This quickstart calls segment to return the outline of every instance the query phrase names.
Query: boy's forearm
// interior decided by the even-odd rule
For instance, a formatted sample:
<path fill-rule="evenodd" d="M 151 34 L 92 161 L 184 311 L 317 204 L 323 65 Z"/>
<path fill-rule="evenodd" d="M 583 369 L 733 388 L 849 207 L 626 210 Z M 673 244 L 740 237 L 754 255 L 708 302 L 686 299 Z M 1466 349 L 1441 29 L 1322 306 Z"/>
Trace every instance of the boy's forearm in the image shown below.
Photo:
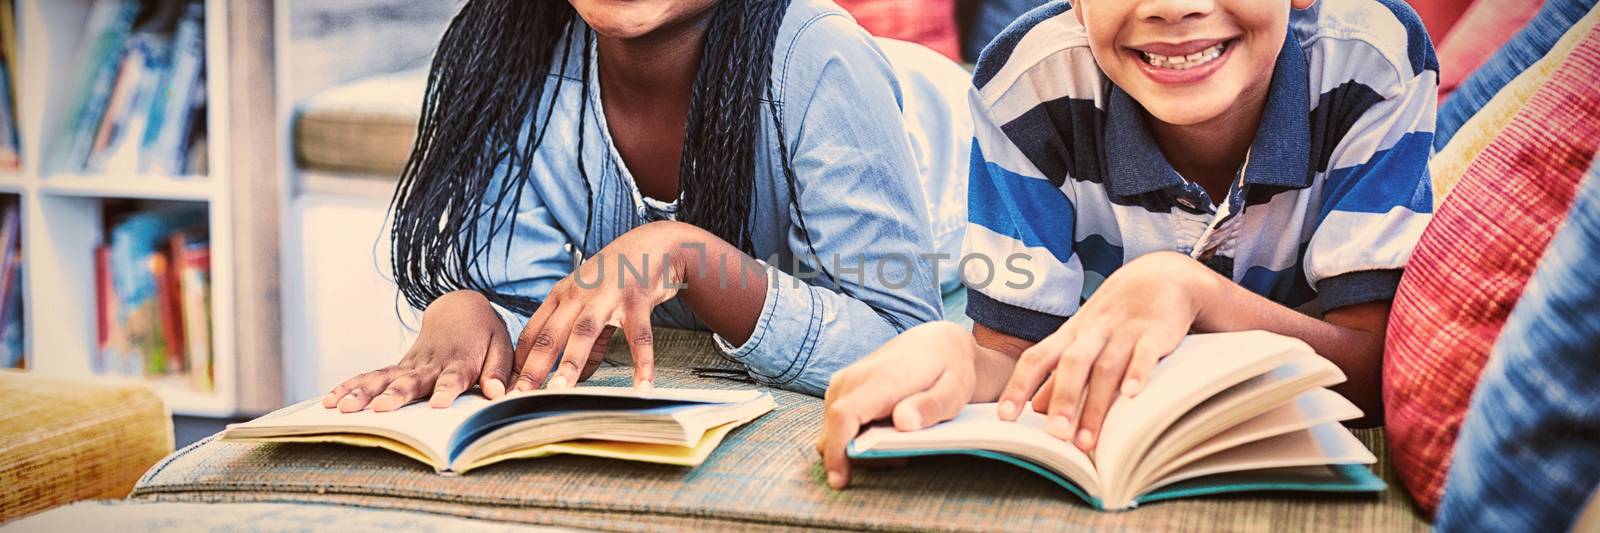
<path fill-rule="evenodd" d="M 1387 301 L 1354 305 L 1329 312 L 1320 320 L 1272 301 L 1202 267 L 1201 281 L 1191 285 L 1203 303 L 1193 326 L 1195 333 L 1263 330 L 1301 339 L 1320 354 L 1336 364 L 1346 374 L 1347 380 L 1333 389 L 1352 401 L 1365 412 L 1365 418 L 1354 423 L 1361 426 L 1382 421 L 1381 389 L 1381 362 L 1389 305 Z"/>

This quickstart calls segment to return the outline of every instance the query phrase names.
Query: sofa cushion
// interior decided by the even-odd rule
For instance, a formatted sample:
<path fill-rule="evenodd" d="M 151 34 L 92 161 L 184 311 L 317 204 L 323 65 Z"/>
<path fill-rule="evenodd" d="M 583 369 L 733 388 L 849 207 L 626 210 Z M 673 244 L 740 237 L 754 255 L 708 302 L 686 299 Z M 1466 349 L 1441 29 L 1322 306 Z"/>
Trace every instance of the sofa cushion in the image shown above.
<path fill-rule="evenodd" d="M 1594 349 L 1600 338 L 1600 285 L 1594 257 L 1600 250 L 1600 164 L 1590 169 L 1566 222 L 1546 252 L 1523 297 L 1512 312 L 1474 396 L 1462 430 L 1438 515 L 1441 531 L 1474 529 L 1492 531 L 1597 531 L 1573 527 L 1575 510 L 1582 508 L 1600 480 L 1600 392 L 1600 353 Z"/>
<path fill-rule="evenodd" d="M 836 0 L 839 5 L 852 15 L 861 26 L 873 35 L 921 44 L 957 62 L 961 61 L 959 33 L 955 18 L 955 0 Z"/>
<path fill-rule="evenodd" d="M 400 175 L 413 147 L 427 76 L 427 69 L 416 69 L 361 80 L 329 89 L 310 98 L 299 107 L 293 128 L 293 143 L 297 163 L 302 169 L 395 179 Z"/>
<path fill-rule="evenodd" d="M 140 475 L 173 449 L 172 420 L 163 402 L 150 389 L 131 383 L 52 378 L 0 369 L 0 441 L 0 523 L 52 507 L 86 499 L 126 496 Z"/>
<path fill-rule="evenodd" d="M 1554 232 L 1570 207 L 1577 183 L 1588 167 L 1600 142 L 1600 92 L 1593 87 L 1600 74 L 1600 33 L 1591 29 L 1549 79 L 1472 163 L 1421 236 L 1399 286 L 1390 319 L 1384 365 L 1384 399 L 1390 444 L 1400 476 L 1419 505 L 1431 514 L 1438 501 L 1457 433 L 1490 348 Z"/>
<path fill-rule="evenodd" d="M 1571 52 L 1600 21 L 1600 8 L 1595 8 L 1582 18 L 1558 41 L 1546 55 L 1520 74 L 1502 89 L 1479 111 L 1464 124 L 1455 137 L 1430 160 L 1430 169 L 1434 190 L 1435 211 L 1478 155 L 1489 145 L 1563 63 Z"/>
<path fill-rule="evenodd" d="M 1439 92 L 1442 101 L 1463 81 L 1481 66 L 1514 35 L 1530 21 L 1542 5 L 1540 0 L 1476 0 L 1446 34 L 1435 34 L 1439 40 L 1437 52 L 1440 68 Z"/>
<path fill-rule="evenodd" d="M 692 469 L 578 457 L 559 457 L 502 463 L 463 476 L 443 477 L 421 464 L 381 450 L 310 445 L 226 443 L 208 439 L 176 453 L 150 471 L 131 497 L 138 501 L 339 503 L 366 507 L 411 510 L 488 519 L 607 530 L 894 529 L 977 531 L 1016 530 L 1054 531 L 1093 527 L 1163 530 L 1302 530 L 1306 529 L 1420 531 L 1427 528 L 1399 490 L 1377 495 L 1313 496 L 1232 496 L 1161 502 L 1123 513 L 1095 512 L 1055 484 L 1021 469 L 979 459 L 933 458 L 913 461 L 913 467 L 859 471 L 850 490 L 837 492 L 827 488 L 814 446 L 822 410 L 819 398 L 769 388 L 778 409 L 733 432 L 702 466 Z M 725 362 L 707 334 L 662 330 L 656 335 L 657 386 L 747 389 L 756 385 L 715 376 L 744 374 Z M 626 386 L 632 369 L 611 362 L 600 369 L 590 383 Z M 1390 480 L 1380 431 L 1357 431 L 1381 459 L 1374 471 Z M 624 359 L 625 343 L 614 342 L 608 361 Z"/>
<path fill-rule="evenodd" d="M 1485 63 L 1463 82 L 1439 108 L 1436 128 L 1435 147 L 1446 146 L 1459 127 L 1480 109 L 1507 83 L 1547 53 L 1561 36 L 1596 5 L 1596 0 L 1545 0 L 1544 4 L 1529 22 Z"/>

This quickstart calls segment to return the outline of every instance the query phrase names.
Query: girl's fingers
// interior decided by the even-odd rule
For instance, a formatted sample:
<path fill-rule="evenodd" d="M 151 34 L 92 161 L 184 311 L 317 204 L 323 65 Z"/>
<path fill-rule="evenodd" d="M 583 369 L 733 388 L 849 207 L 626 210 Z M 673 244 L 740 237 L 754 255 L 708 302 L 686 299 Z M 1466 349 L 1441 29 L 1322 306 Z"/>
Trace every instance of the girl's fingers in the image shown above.
<path fill-rule="evenodd" d="M 504 335 L 496 334 L 489 339 L 483 366 L 480 372 L 480 383 L 484 396 L 490 399 L 497 399 L 503 396 L 508 389 L 507 384 L 515 362 L 515 357 L 511 346 Z"/>
<path fill-rule="evenodd" d="M 1021 411 L 1021 407 L 1033 393 L 1039 389 L 1040 385 L 1057 364 L 1062 350 L 1073 343 L 1076 334 L 1066 327 L 1052 334 L 1033 346 L 1023 351 L 1012 373 L 999 398 L 998 416 L 1004 420 L 1015 420 Z"/>
<path fill-rule="evenodd" d="M 478 376 L 479 370 L 474 368 L 469 364 L 460 360 L 453 360 L 445 366 L 444 370 L 439 375 L 433 388 L 430 404 L 432 408 L 443 408 L 450 407 L 458 396 L 466 390 Z"/>
<path fill-rule="evenodd" d="M 366 408 L 369 403 L 382 391 L 389 385 L 393 378 L 405 371 L 397 367 L 392 366 L 358 375 L 348 380 L 344 383 L 345 391 L 336 401 L 335 406 L 342 412 L 355 412 Z"/>
<path fill-rule="evenodd" d="M 383 392 L 369 404 L 373 412 L 383 412 L 392 411 L 426 395 L 431 392 L 441 369 L 437 367 L 425 367 L 409 371 L 395 378 Z"/>
<path fill-rule="evenodd" d="M 1077 337 L 1074 342 L 1063 351 L 1055 371 L 1055 383 L 1049 408 L 1049 416 L 1045 428 L 1048 433 L 1065 441 L 1072 441 L 1078 420 L 1076 416 L 1090 369 L 1105 345 L 1104 337 L 1098 334 L 1082 334 Z"/>
<path fill-rule="evenodd" d="M 1101 426 L 1110 407 L 1115 400 L 1133 349 L 1134 341 L 1125 335 L 1109 341 L 1093 365 L 1086 389 L 1086 396 L 1080 418 L 1079 428 L 1074 442 L 1081 450 L 1088 451 L 1093 450 L 1098 440 Z"/>
<path fill-rule="evenodd" d="M 927 390 L 914 393 L 897 403 L 893 409 L 892 417 L 895 428 L 901 431 L 916 431 L 955 417 L 971 397 L 963 397 L 964 388 L 960 378 L 956 377 L 954 373 L 944 371 Z"/>
<path fill-rule="evenodd" d="M 534 345 L 534 341 L 554 313 L 560 307 L 561 299 L 556 291 L 552 291 L 547 299 L 541 303 L 519 333 L 515 348 L 513 362 L 511 368 L 513 373 L 519 371 L 525 366 L 526 360 Z"/>
<path fill-rule="evenodd" d="M 648 391 L 653 388 L 654 366 L 653 333 L 650 318 L 651 306 L 635 304 L 625 311 L 622 322 L 622 326 L 633 360 L 635 387 L 643 391 Z"/>
<path fill-rule="evenodd" d="M 581 309 L 581 305 L 576 302 L 567 302 L 558 306 L 545 323 L 526 342 L 529 346 L 526 358 L 516 379 L 515 390 L 534 390 L 539 388 L 550 373 L 556 357 L 564 350 L 572 325 Z"/>
<path fill-rule="evenodd" d="M 589 301 L 577 315 L 569 334 L 554 376 L 549 381 L 548 388 L 566 388 L 577 384 L 580 375 L 592 355 L 592 350 L 600 334 L 609 320 L 615 303 L 603 301 Z"/>

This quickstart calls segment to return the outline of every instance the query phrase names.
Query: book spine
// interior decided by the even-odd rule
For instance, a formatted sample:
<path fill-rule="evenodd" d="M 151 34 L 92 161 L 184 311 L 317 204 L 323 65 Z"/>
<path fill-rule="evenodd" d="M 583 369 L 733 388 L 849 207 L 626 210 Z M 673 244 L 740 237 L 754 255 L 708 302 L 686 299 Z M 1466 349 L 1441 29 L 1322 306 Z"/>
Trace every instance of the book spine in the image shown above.
<path fill-rule="evenodd" d="M 114 83 L 124 45 L 140 6 L 136 0 L 98 0 L 92 7 L 87 28 L 97 36 L 80 58 L 80 64 L 85 70 L 72 108 L 71 119 L 60 133 L 55 149 L 59 151 L 51 158 L 60 170 L 79 171 L 84 169 Z"/>
<path fill-rule="evenodd" d="M 204 8 L 203 4 L 190 4 L 178 24 L 173 43 L 170 73 L 158 104 L 161 108 L 159 112 L 153 111 L 153 119 L 145 141 L 146 149 L 150 154 L 148 171 L 165 174 L 176 174 L 182 172 L 187 146 L 191 112 L 195 106 L 194 97 L 203 64 L 204 50 L 203 20 Z"/>
<path fill-rule="evenodd" d="M 182 309 L 188 365 L 191 387 L 199 392 L 212 392 L 214 388 L 211 359 L 209 296 L 209 245 L 203 241 L 198 241 L 185 238 L 183 255 L 180 264 L 180 291 L 183 297 Z"/>

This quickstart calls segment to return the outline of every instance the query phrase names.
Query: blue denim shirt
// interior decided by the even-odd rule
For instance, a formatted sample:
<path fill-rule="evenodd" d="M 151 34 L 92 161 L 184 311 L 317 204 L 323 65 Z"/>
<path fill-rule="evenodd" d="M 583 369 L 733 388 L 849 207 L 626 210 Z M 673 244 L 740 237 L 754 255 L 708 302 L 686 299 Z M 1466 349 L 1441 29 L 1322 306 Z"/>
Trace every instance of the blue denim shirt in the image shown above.
<path fill-rule="evenodd" d="M 819 260 L 812 256 L 790 202 L 790 188 L 781 167 L 777 132 L 770 113 L 764 111 L 755 166 L 751 234 L 756 259 L 766 262 L 770 285 L 753 333 L 742 346 L 718 343 L 759 382 L 821 395 L 835 371 L 863 356 L 908 327 L 942 318 L 944 296 L 959 300 L 961 288 L 955 266 L 965 220 L 965 141 L 972 135 L 966 99 L 970 79 L 960 67 L 924 48 L 872 39 L 845 12 L 827 0 L 794 0 L 778 32 L 772 65 L 772 94 L 781 104 L 782 123 L 795 175 L 796 202 Z M 670 206 L 647 204 L 615 148 L 606 125 L 593 58 L 593 33 L 579 21 L 570 33 L 565 62 L 557 58 L 547 83 L 562 84 L 553 106 L 542 102 L 535 120 L 550 120 L 513 217 L 482 216 L 479 234 L 492 236 L 479 257 L 480 276 L 497 291 L 542 299 L 557 282 L 574 270 L 574 251 L 587 258 L 625 232 L 672 213 Z M 654 325 L 705 329 L 687 308 L 675 299 L 655 309 Z M 529 317 L 499 308 L 511 338 L 517 338 Z M 919 257 L 947 253 L 942 262 Z M 820 265 L 827 275 L 796 275 L 816 271 Z"/>

